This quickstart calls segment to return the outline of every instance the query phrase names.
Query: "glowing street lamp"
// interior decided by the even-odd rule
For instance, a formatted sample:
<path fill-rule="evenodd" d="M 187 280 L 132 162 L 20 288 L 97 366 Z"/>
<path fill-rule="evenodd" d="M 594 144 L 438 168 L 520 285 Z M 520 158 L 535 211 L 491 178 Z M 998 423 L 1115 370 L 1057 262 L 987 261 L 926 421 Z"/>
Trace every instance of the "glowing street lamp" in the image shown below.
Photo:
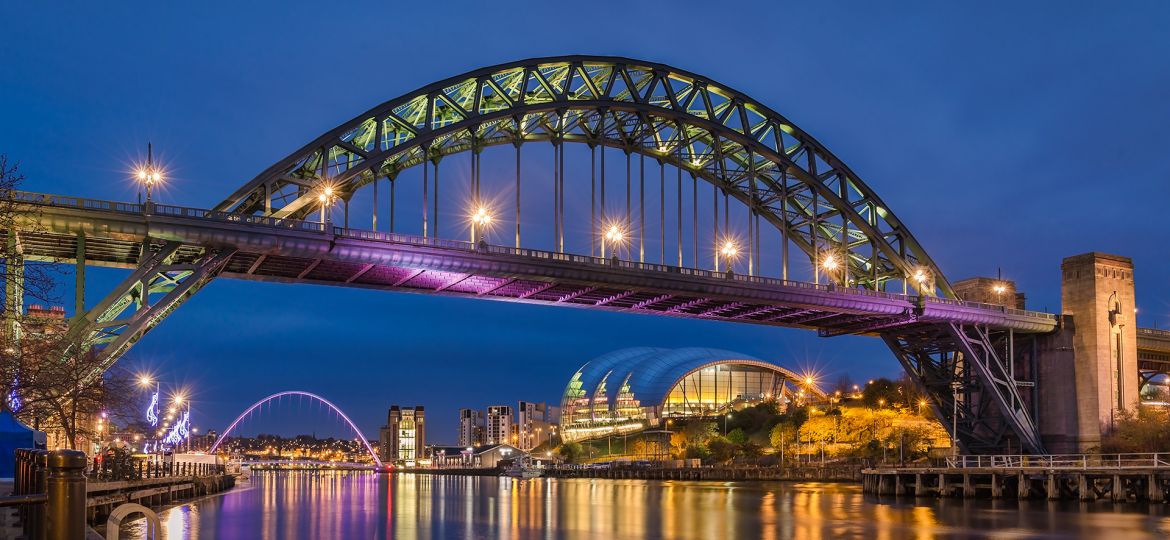
<path fill-rule="evenodd" d="M 139 166 L 135 172 L 135 177 L 137 181 L 145 186 L 146 194 L 146 202 L 150 204 L 151 200 L 152 188 L 157 184 L 161 183 L 163 177 L 161 169 L 157 168 L 153 162 L 152 149 L 152 145 L 148 142 L 148 156 L 147 163 L 143 166 Z M 139 201 L 141 204 L 141 197 Z"/>
<path fill-rule="evenodd" d="M 621 228 L 616 224 L 612 224 L 606 231 L 602 238 L 601 247 L 601 256 L 604 260 L 606 256 L 606 247 L 607 243 L 614 245 L 614 256 L 617 257 L 619 249 L 622 243 L 624 243 L 625 235 Z"/>
<path fill-rule="evenodd" d="M 321 222 L 323 225 L 329 221 L 329 211 L 336 202 L 338 196 L 335 188 L 330 183 L 326 182 L 320 188 L 317 198 L 321 206 Z"/>
<path fill-rule="evenodd" d="M 731 272 L 733 263 L 738 255 L 738 247 L 735 241 L 731 239 L 726 239 L 720 247 L 718 257 L 716 257 L 715 270 L 717 273 L 719 270 L 719 259 L 722 258 L 727 261 L 727 270 Z"/>
<path fill-rule="evenodd" d="M 486 236 L 486 231 L 491 225 L 493 217 L 489 209 L 482 205 L 477 207 L 470 219 L 471 223 L 471 243 L 476 243 L 481 237 Z"/>
<path fill-rule="evenodd" d="M 1003 294 L 1008 290 L 1005 284 L 1001 282 L 995 284 L 992 288 L 993 291 L 996 295 L 997 303 L 1003 304 Z"/>
<path fill-rule="evenodd" d="M 156 379 L 152 379 L 148 374 L 140 374 L 138 381 L 139 386 L 147 388 L 153 383 L 155 388 L 146 412 L 146 417 L 147 421 L 152 427 L 158 425 L 159 414 L 160 382 Z"/>
<path fill-rule="evenodd" d="M 824 256 L 821 262 L 820 266 L 829 280 L 832 281 L 834 272 L 843 268 L 842 262 L 833 254 L 829 253 Z"/>

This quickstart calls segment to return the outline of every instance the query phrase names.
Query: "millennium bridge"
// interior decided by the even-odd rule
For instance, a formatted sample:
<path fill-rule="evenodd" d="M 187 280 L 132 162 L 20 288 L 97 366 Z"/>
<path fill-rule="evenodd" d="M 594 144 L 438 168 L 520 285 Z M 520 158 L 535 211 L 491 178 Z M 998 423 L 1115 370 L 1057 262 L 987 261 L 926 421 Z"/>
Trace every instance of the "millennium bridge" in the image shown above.
<path fill-rule="evenodd" d="M 76 264 L 79 286 L 70 335 L 109 365 L 214 278 L 331 285 L 809 329 L 827 337 L 853 334 L 880 337 L 929 397 L 934 411 L 967 453 L 1046 451 L 1037 422 L 1042 348 L 1063 326 L 1057 315 L 963 300 L 892 209 L 843 162 L 787 118 L 727 85 L 662 64 L 614 57 L 570 56 L 529 60 L 480 69 L 420 88 L 361 113 L 282 159 L 208 210 L 157 203 L 149 195 L 144 202 L 118 202 L 25 192 L 3 194 L 19 203 L 22 217 L 9 239 L 26 260 Z M 118 287 L 87 308 L 83 286 L 85 266 L 117 267 L 132 271 Z M 481 178 L 484 157 L 514 163 L 514 179 Z M 538 160 L 538 175 L 525 171 L 524 158 Z"/>

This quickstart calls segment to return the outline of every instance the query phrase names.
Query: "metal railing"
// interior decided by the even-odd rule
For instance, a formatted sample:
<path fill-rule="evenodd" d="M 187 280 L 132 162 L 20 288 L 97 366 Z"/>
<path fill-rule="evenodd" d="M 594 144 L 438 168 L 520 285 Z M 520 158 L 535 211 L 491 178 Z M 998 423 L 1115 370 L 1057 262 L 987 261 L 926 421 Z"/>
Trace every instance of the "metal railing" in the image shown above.
<path fill-rule="evenodd" d="M 1064 469 L 1146 469 L 1150 468 L 1170 469 L 1170 453 L 1136 453 L 1134 454 L 1078 454 L 1056 455 L 976 455 L 948 457 L 946 463 L 948 467 L 953 468 Z"/>
<path fill-rule="evenodd" d="M 117 481 L 172 477 L 207 476 L 226 473 L 226 466 L 219 464 L 188 462 L 162 462 L 150 460 L 138 460 L 132 463 L 111 462 L 94 458 L 86 476 L 95 481 Z"/>
<path fill-rule="evenodd" d="M 897 300 L 912 303 L 936 303 L 1001 313 L 1007 315 L 1056 321 L 1057 314 L 1011 308 L 1006 306 L 927 296 L 910 295 L 830 284 L 820 284 L 766 277 L 657 264 L 555 252 L 526 248 L 516 248 L 463 241 L 432 238 L 412 235 L 328 226 L 320 222 L 233 213 L 153 203 L 137 204 L 17 191 L 9 191 L 0 195 L 21 202 L 29 204 L 114 212 L 126 214 L 153 215 L 320 233 L 330 232 L 336 237 L 462 251 L 472 253 L 486 253 L 650 272 L 664 273 L 777 287 L 797 288 L 815 291 Z"/>
<path fill-rule="evenodd" d="M 87 484 L 84 472 L 86 465 L 85 453 L 69 450 L 50 451 L 29 449 L 16 449 L 15 454 L 16 469 L 12 496 L 0 497 L 0 506 L 17 507 L 21 524 L 23 537 L 35 540 L 62 540 L 84 538 L 86 533 L 86 492 Z"/>

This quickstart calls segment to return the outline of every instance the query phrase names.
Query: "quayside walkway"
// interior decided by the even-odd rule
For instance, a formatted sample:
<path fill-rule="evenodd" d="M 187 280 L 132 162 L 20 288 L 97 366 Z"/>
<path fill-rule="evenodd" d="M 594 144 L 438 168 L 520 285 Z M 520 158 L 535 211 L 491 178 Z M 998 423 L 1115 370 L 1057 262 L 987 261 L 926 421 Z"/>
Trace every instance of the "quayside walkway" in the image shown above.
<path fill-rule="evenodd" d="M 862 470 L 863 492 L 881 496 L 930 497 L 953 497 L 975 499 L 1029 499 L 1163 503 L 1170 502 L 1170 454 L 1104 454 L 1100 455 L 1042 455 L 962 456 L 948 459 L 945 467 L 884 467 Z"/>

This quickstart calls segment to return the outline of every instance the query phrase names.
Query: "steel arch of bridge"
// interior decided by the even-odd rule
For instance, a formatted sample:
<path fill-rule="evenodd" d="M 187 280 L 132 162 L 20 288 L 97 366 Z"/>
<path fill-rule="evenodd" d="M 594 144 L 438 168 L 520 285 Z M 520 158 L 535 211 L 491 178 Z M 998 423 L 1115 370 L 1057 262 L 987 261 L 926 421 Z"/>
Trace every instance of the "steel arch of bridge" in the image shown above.
<path fill-rule="evenodd" d="M 386 102 L 342 124 L 270 167 L 219 204 L 215 210 L 280 217 L 304 217 L 313 209 L 321 182 L 326 178 L 344 200 L 381 177 L 393 178 L 409 167 L 461 152 L 479 152 L 487 146 L 537 141 L 574 142 L 618 148 L 673 165 L 721 189 L 782 232 L 815 263 L 827 254 L 841 254 L 849 273 L 848 284 L 879 290 L 895 280 L 929 295 L 954 296 L 948 281 L 918 242 L 873 190 L 832 153 L 792 122 L 744 94 L 716 81 L 662 64 L 616 57 L 568 56 L 533 59 L 484 68 L 438 82 Z M 923 283 L 907 278 L 922 273 L 930 279 Z"/>
<path fill-rule="evenodd" d="M 381 467 L 382 463 L 374 450 L 366 438 L 350 418 L 339 408 L 335 404 L 320 396 L 311 392 L 294 390 L 279 392 L 268 396 L 258 401 L 249 407 L 236 418 L 212 445 L 208 452 L 213 455 L 222 442 L 226 440 L 229 435 L 243 419 L 260 406 L 273 400 L 284 396 L 293 395 L 309 397 L 327 406 L 344 419 L 347 424 L 362 442 L 373 459 L 377 467 Z"/>
<path fill-rule="evenodd" d="M 529 60 L 482 69 L 442 81 L 380 105 L 329 132 L 273 166 L 234 193 L 213 211 L 177 209 L 238 224 L 255 223 L 324 233 L 331 251 L 349 230 L 299 221 L 310 214 L 319 189 L 327 183 L 346 201 L 364 187 L 420 164 L 436 165 L 444 156 L 467 151 L 474 155 L 491 145 L 549 141 L 558 149 L 567 141 L 638 153 L 688 172 L 743 203 L 755 215 L 772 224 L 816 264 L 823 253 L 842 254 L 849 275 L 838 284 L 856 292 L 880 291 L 897 282 L 917 288 L 916 273 L 929 277 L 896 316 L 884 316 L 842 329 L 824 326 L 822 312 L 793 315 L 800 325 L 828 333 L 878 333 L 931 397 L 937 415 L 956 431 L 966 450 L 991 453 L 1013 444 L 1028 452 L 1043 452 L 1026 392 L 1034 392 L 1016 369 L 1025 348 L 1016 345 L 1011 328 L 961 317 L 962 308 L 939 269 L 879 197 L 829 151 L 785 118 L 726 85 L 664 65 L 620 58 L 572 56 Z M 147 236 L 137 254 L 123 254 L 137 265 L 134 273 L 95 307 L 71 323 L 70 334 L 86 347 L 94 346 L 107 366 L 177 307 L 225 269 L 228 262 L 249 246 L 222 239 L 184 244 L 181 236 L 150 232 L 158 206 L 99 203 L 117 213 L 127 209 L 145 216 Z M 491 256 L 489 248 L 464 250 L 462 258 Z M 236 275 L 253 273 L 268 255 L 262 254 Z M 377 261 L 367 261 L 346 283 L 378 266 Z M 560 303 L 597 287 L 561 292 Z M 309 275 L 321 258 L 294 274 L 297 281 Z M 929 316 L 931 310 L 955 305 L 950 315 Z M 443 243 L 443 239 L 423 238 L 419 246 Z M 85 251 L 85 238 L 78 238 L 77 252 Z M 683 277 L 681 261 L 671 277 Z M 545 291 L 537 287 L 517 298 Z"/>

